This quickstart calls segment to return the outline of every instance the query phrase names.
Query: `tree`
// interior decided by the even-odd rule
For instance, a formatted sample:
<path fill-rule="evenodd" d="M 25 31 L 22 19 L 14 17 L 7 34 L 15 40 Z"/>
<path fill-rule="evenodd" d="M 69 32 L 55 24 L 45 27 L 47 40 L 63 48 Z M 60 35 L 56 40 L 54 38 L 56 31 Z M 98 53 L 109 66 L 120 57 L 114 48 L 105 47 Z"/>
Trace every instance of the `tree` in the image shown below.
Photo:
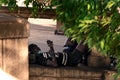
<path fill-rule="evenodd" d="M 120 0 L 68 0 L 51 0 L 53 1 L 52 4 L 56 6 L 57 18 L 60 21 L 64 24 L 63 27 L 64 30 L 66 35 L 69 37 L 72 37 L 73 41 L 74 39 L 77 40 L 79 42 L 82 40 L 84 40 L 84 43 L 87 43 L 90 48 L 92 48 L 94 47 L 103 54 L 107 56 L 111 56 L 110 55 L 117 57 L 118 61 L 117 62 L 117 67 L 116 65 L 118 72 L 118 76 L 120 73 L 120 20 Z"/>
<path fill-rule="evenodd" d="M 94 47 L 103 54 L 107 56 L 109 56 L 111 55 L 116 57 L 118 61 L 117 60 L 117 65 L 116 67 L 118 71 L 118 75 L 120 75 L 120 20 L 120 0 L 43 0 L 46 1 L 51 1 L 51 5 L 44 5 L 44 3 L 38 1 L 41 1 L 39 0 L 25 0 L 25 4 L 27 8 L 30 3 L 33 5 L 32 8 L 32 12 L 34 16 L 37 16 L 38 12 L 38 11 L 40 8 L 44 9 L 49 6 L 51 8 L 55 6 L 56 7 L 57 19 L 63 23 L 63 28 L 65 32 L 66 36 L 70 37 L 74 40 L 78 40 L 76 41 L 79 42 L 84 39 L 84 43 L 87 43 L 90 48 L 92 48 Z M 18 7 L 16 3 L 16 0 L 1 0 L 0 3 L 8 4 L 11 10 L 16 10 Z"/>

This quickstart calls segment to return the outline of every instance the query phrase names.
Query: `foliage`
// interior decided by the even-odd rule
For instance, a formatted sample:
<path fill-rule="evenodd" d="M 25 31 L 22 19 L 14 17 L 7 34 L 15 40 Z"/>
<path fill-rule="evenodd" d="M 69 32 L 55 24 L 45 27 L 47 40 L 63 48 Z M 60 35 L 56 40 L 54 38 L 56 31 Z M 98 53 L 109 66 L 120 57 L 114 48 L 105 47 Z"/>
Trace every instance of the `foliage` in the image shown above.
<path fill-rule="evenodd" d="M 60 0 L 55 1 L 53 0 L 54 3 L 56 1 L 57 5 L 57 19 L 64 23 L 64 28 L 67 36 L 71 36 L 79 42 L 81 40 L 85 40 L 85 42 L 89 44 L 89 47 L 94 47 L 94 46 L 101 51 L 103 52 L 101 53 L 113 54 L 117 56 L 119 54 L 120 50 L 119 51 L 120 45 L 120 26 L 119 28 L 120 23 L 119 18 L 120 20 L 120 14 L 117 9 L 118 9 L 120 5 L 120 1 L 118 0 L 69 0 L 71 1 L 64 0 Z"/>
<path fill-rule="evenodd" d="M 25 0 L 24 3 L 26 6 L 27 7 L 29 7 L 30 3 L 32 5 L 31 9 L 32 15 L 33 17 L 37 17 L 40 10 L 40 9 L 44 9 L 42 8 L 46 7 L 45 2 L 46 0 L 41 1 L 43 0 Z M 39 2 L 40 1 L 42 2 Z"/>
<path fill-rule="evenodd" d="M 9 6 L 9 10 L 12 11 L 14 11 L 18 9 L 17 1 L 15 0 L 0 0 L 0 6 L 3 4 Z"/>
<path fill-rule="evenodd" d="M 47 8 L 48 8 L 50 1 L 51 0 L 25 0 L 24 3 L 27 8 L 31 7 L 29 8 L 31 8 L 31 12 L 33 17 L 37 17 L 40 11 L 42 11 Z M 8 6 L 10 11 L 12 12 L 18 10 L 18 6 L 19 7 L 17 3 L 17 0 L 0 0 L 0 6 L 4 4 L 6 6 Z M 30 5 L 32 6 L 29 6 Z"/>
<path fill-rule="evenodd" d="M 60 21 L 64 24 L 63 26 L 65 33 L 68 37 L 72 37 L 73 41 L 74 39 L 77 40 L 79 42 L 82 40 L 84 40 L 86 44 L 87 43 L 90 48 L 94 47 L 103 54 L 107 56 L 113 55 L 113 56 L 117 57 L 118 61 L 118 62 L 117 68 L 120 75 L 120 20 L 120 0 L 68 0 L 52 0 L 52 5 L 56 6 L 57 18 Z"/>

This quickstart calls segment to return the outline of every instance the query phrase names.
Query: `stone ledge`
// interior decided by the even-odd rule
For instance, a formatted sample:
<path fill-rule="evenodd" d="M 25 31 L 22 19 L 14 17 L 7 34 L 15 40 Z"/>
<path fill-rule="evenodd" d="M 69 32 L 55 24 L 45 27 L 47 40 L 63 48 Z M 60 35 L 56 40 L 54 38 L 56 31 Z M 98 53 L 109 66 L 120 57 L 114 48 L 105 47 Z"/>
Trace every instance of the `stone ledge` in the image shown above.
<path fill-rule="evenodd" d="M 29 29 L 28 31 L 29 27 L 29 24 L 27 20 L 21 18 L 17 18 L 12 16 L 10 16 L 6 14 L 1 14 L 0 12 L 0 37 L 1 39 L 6 38 L 13 38 L 28 37 L 29 35 Z"/>
<path fill-rule="evenodd" d="M 73 67 L 59 67 L 55 68 L 53 67 L 49 67 L 37 65 L 30 65 L 30 69 L 29 70 L 30 72 L 29 77 L 30 75 L 30 80 L 47 80 L 45 79 L 50 80 L 102 80 L 104 79 L 102 78 L 107 78 L 103 80 L 108 80 L 108 78 L 110 78 L 113 76 L 110 76 L 110 73 L 115 72 L 115 71 L 108 70 L 96 68 L 86 67 L 88 66 Z"/>
<path fill-rule="evenodd" d="M 99 78 L 85 78 L 81 79 L 77 78 L 62 78 L 50 77 L 41 77 L 35 78 L 37 77 L 33 77 L 29 79 L 32 80 L 102 80 Z"/>
<path fill-rule="evenodd" d="M 11 13 L 8 7 L 2 6 L 0 9 L 0 13 L 4 13 L 18 17 L 26 18 L 27 19 L 31 17 L 32 18 L 33 18 L 32 14 L 30 10 L 32 9 L 30 8 L 22 7 L 18 7 L 20 8 L 16 11 L 12 12 Z M 52 19 L 56 18 L 56 10 L 54 9 L 45 9 L 43 12 L 40 8 L 39 14 L 38 14 L 37 18 L 41 18 Z"/>

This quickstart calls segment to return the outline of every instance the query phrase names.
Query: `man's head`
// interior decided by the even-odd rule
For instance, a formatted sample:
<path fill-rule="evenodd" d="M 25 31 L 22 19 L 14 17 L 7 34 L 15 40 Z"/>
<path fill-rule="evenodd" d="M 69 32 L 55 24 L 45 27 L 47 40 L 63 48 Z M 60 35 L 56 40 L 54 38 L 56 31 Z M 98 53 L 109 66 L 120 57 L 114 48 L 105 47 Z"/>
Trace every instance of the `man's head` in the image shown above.
<path fill-rule="evenodd" d="M 31 44 L 28 46 L 29 52 L 29 53 L 34 54 L 38 54 L 39 50 L 40 51 L 42 50 L 35 44 Z"/>

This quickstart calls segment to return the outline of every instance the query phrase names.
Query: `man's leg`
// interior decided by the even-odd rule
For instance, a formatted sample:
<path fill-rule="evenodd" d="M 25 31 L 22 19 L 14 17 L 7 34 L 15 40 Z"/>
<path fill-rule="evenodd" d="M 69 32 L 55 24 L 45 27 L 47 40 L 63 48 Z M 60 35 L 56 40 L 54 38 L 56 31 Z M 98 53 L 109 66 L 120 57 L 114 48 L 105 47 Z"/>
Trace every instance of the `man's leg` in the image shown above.
<path fill-rule="evenodd" d="M 68 59 L 70 65 L 75 65 L 75 66 L 78 65 L 79 63 L 87 64 L 88 53 L 89 49 L 88 46 L 83 44 L 83 42 L 80 42 L 71 54 L 69 54 L 69 60 Z M 84 60 L 83 58 L 85 58 Z M 85 55 L 83 56 L 83 55 Z M 85 56 L 85 57 L 84 57 Z"/>

